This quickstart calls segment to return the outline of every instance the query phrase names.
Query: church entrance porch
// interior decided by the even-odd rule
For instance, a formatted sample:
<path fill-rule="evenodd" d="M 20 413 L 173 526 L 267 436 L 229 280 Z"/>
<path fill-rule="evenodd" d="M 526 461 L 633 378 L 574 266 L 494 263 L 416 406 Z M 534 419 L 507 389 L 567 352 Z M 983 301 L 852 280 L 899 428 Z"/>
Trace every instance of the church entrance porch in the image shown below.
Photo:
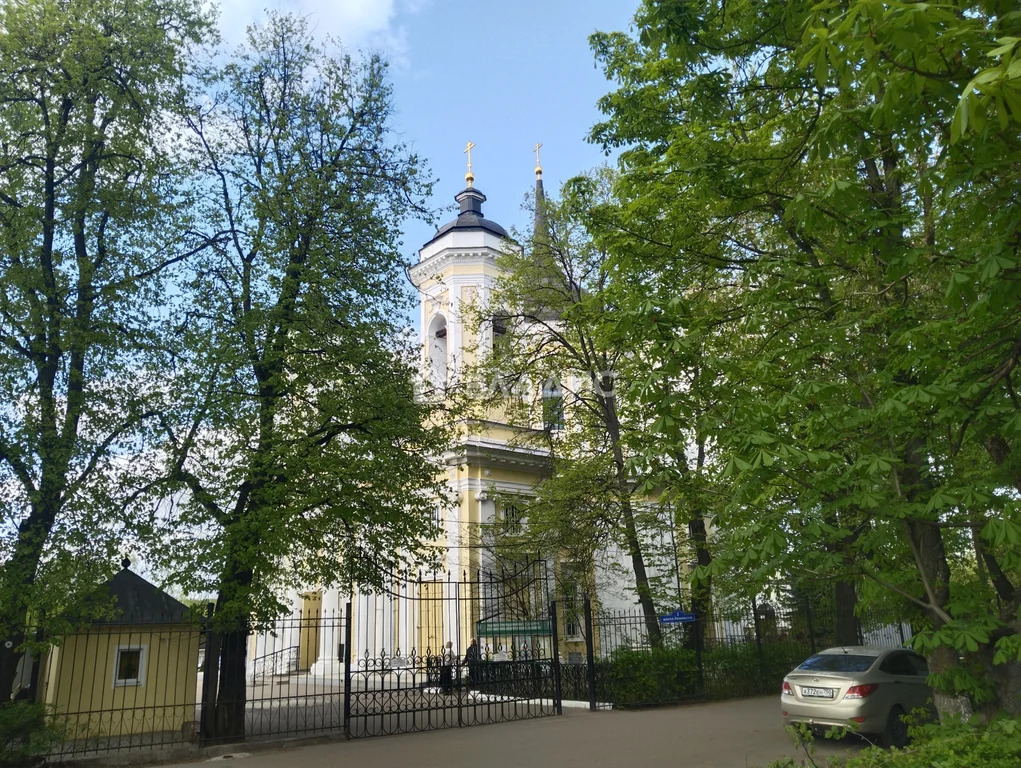
<path fill-rule="evenodd" d="M 412 732 L 534 718 L 561 712 L 560 673 L 555 602 L 550 601 L 549 578 L 543 562 L 527 564 L 513 573 L 462 573 L 460 578 L 397 578 L 381 593 L 359 596 L 346 632 L 344 722 L 351 738 Z"/>

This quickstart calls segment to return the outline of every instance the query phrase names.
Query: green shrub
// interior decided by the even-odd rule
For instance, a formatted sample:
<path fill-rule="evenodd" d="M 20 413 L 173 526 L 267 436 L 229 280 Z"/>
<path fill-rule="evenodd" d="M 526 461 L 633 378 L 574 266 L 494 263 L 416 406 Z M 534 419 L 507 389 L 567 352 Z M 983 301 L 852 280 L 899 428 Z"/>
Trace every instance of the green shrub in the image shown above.
<path fill-rule="evenodd" d="M 698 692 L 698 670 L 694 651 L 683 648 L 660 648 L 637 650 L 623 649 L 614 653 L 609 662 L 602 664 L 598 678 L 599 686 L 616 706 L 629 707 L 676 702 L 690 698 Z"/>
<path fill-rule="evenodd" d="M 794 644 L 763 644 L 760 657 L 758 648 L 753 642 L 714 648 L 703 652 L 703 665 L 706 694 L 713 698 L 728 698 L 779 692 L 783 677 L 802 661 L 810 655 L 810 648 Z"/>
<path fill-rule="evenodd" d="M 903 749 L 885 749 L 875 746 L 866 748 L 846 761 L 833 757 L 825 764 L 829 768 L 950 768 L 1018 768 L 1021 764 L 1021 719 L 999 718 L 988 724 L 953 722 L 945 724 L 933 723 L 909 728 L 912 740 L 909 746 Z M 805 749 L 805 755 L 800 761 L 786 756 L 769 764 L 768 768 L 822 768 L 822 764 L 815 759 L 814 738 L 807 727 L 796 728 L 788 727 L 788 731 Z M 833 735 L 840 729 L 833 729 L 829 735 Z"/>
<path fill-rule="evenodd" d="M 759 673 L 759 664 L 755 646 L 743 644 L 734 646 L 725 646 L 704 652 L 702 656 L 705 682 L 707 694 L 714 698 L 726 698 L 753 695 L 760 692 Z"/>
<path fill-rule="evenodd" d="M 911 728 L 912 743 L 902 750 L 894 749 L 888 751 L 874 747 L 868 748 L 848 761 L 847 768 L 967 768 L 1018 768 L 1021 764 L 1021 719 L 999 718 L 986 725 L 956 722 L 945 724 L 930 724 Z"/>
<path fill-rule="evenodd" d="M 54 727 L 47 721 L 45 705 L 21 701 L 14 701 L 0 706 L 0 766 L 23 766 L 32 764 L 49 751 L 57 737 Z"/>
<path fill-rule="evenodd" d="M 702 655 L 703 687 L 699 689 L 697 657 L 693 650 L 678 646 L 655 649 L 622 649 L 615 652 L 609 661 L 598 664 L 596 674 L 598 699 L 624 707 L 671 703 L 699 696 L 722 699 L 779 692 L 783 676 L 810 655 L 810 649 L 795 643 L 773 644 L 763 643 L 761 650 L 752 642 L 707 649 Z"/>

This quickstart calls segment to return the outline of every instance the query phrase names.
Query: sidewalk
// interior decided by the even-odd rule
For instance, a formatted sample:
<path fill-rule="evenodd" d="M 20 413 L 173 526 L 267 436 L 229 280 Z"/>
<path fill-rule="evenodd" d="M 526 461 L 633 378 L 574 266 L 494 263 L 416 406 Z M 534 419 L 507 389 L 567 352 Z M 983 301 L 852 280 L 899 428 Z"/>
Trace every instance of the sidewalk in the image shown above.
<path fill-rule="evenodd" d="M 556 766 L 560 768 L 621 768 L 627 766 L 689 768 L 765 768 L 773 759 L 800 755 L 781 726 L 778 696 L 638 711 L 591 712 L 565 708 L 563 716 L 457 729 L 250 752 L 241 744 L 231 757 L 212 758 L 216 761 L 238 762 L 244 768 L 322 768 L 351 765 L 381 768 L 519 768 L 523 766 Z M 853 738 L 837 743 L 823 741 L 817 745 L 820 765 L 830 755 L 854 753 L 862 749 L 862 741 Z"/>

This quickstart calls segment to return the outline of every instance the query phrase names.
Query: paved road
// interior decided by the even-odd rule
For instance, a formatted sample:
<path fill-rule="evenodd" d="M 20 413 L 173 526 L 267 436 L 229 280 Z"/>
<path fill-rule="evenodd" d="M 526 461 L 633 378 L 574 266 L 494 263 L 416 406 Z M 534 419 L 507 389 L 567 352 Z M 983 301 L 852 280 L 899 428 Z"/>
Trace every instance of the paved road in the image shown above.
<path fill-rule="evenodd" d="M 691 705 L 656 710 L 596 712 L 566 709 L 564 716 L 525 721 L 360 740 L 324 743 L 245 753 L 240 746 L 228 760 L 242 768 L 329 768 L 345 766 L 371 766 L 375 768 L 516 768 L 527 766 L 555 766 L 559 768 L 624 768 L 628 766 L 686 768 L 763 768 L 779 757 L 799 754 L 781 726 L 777 696 Z M 861 740 L 851 739 L 838 743 L 822 742 L 817 749 L 823 765 L 827 756 L 854 753 L 862 748 Z"/>

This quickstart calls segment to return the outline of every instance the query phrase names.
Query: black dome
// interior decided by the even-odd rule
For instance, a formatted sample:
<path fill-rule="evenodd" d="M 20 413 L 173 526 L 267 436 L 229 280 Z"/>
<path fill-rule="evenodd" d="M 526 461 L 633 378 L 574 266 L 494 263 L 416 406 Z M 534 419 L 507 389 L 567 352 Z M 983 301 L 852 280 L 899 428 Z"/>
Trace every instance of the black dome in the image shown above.
<path fill-rule="evenodd" d="M 425 245 L 428 245 L 448 232 L 454 230 L 484 230 L 503 238 L 509 238 L 508 234 L 504 228 L 498 224 L 485 218 L 481 209 L 482 203 L 486 201 L 485 195 L 473 187 L 468 187 L 456 195 L 455 199 L 460 205 L 460 212 L 457 218 L 439 228 L 436 233 Z"/>

